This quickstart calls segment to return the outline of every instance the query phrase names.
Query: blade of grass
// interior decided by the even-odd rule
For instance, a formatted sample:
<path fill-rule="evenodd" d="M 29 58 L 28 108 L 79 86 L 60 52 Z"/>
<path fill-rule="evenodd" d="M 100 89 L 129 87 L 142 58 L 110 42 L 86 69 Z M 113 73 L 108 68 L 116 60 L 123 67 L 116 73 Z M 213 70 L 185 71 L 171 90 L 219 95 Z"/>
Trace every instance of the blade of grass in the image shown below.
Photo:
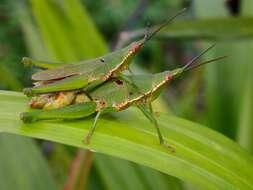
<path fill-rule="evenodd" d="M 56 3 L 56 1 L 34 1 L 32 0 L 31 3 L 32 3 L 32 7 L 33 13 L 38 24 L 41 33 L 46 40 L 44 41 L 46 46 L 50 51 L 48 52 L 54 52 L 54 54 L 50 54 L 50 57 L 52 57 L 58 60 L 72 61 L 75 60 L 75 59 L 77 55 L 73 46 L 70 39 L 65 37 L 67 36 L 70 29 L 69 24 L 68 26 L 66 21 L 66 17 L 62 12 L 62 11 Z"/>
<path fill-rule="evenodd" d="M 69 38 L 73 38 L 74 42 L 77 46 L 77 50 L 80 54 L 79 58 L 89 58 L 96 57 L 99 55 L 106 53 L 108 49 L 105 42 L 100 34 L 97 29 L 87 12 L 86 9 L 79 0 L 74 0 L 70 1 L 65 1 L 64 6 L 66 9 L 65 13 L 69 20 L 69 23 L 71 23 L 71 33 L 69 37 Z"/>
<path fill-rule="evenodd" d="M 252 127 L 253 121 L 252 117 L 253 113 L 253 103 L 252 98 L 253 96 L 252 79 L 251 79 L 247 81 L 247 84 L 243 90 L 244 96 L 242 100 L 239 124 L 238 133 L 237 139 L 239 144 L 240 144 L 244 147 L 250 152 L 253 153 L 253 142 L 252 138 L 253 132 Z M 251 78 L 253 77 L 248 77 Z"/>
<path fill-rule="evenodd" d="M 141 189 L 139 190 L 149 189 L 142 180 L 141 181 L 137 172 L 136 172 L 134 164 L 130 162 L 125 162 L 124 160 L 118 159 L 113 158 L 115 157 L 110 157 L 98 154 L 96 154 L 95 159 L 96 165 L 95 163 L 96 168 L 98 171 L 104 185 L 107 189 L 114 190 L 120 189 L 124 190 Z M 128 182 L 130 181 L 131 183 Z"/>
<path fill-rule="evenodd" d="M 242 51 L 239 51 L 238 54 L 242 59 L 243 62 L 246 66 L 246 71 L 244 72 L 245 78 L 245 79 L 242 84 L 244 84 L 242 92 L 242 97 L 243 95 L 240 108 L 241 107 L 239 115 L 238 131 L 237 138 L 239 143 L 249 151 L 253 154 L 253 139 L 252 141 L 253 132 L 252 128 L 253 122 L 252 118 L 253 112 L 253 100 L 252 102 L 253 94 L 253 90 L 252 81 L 253 79 L 251 71 L 253 70 L 252 58 L 253 45 L 253 41 L 251 40 L 252 41 L 248 41 L 242 45 Z M 252 16 L 253 6 L 253 5 L 252 1 L 244 0 L 242 6 L 242 13 L 243 15 Z"/>
<path fill-rule="evenodd" d="M 182 188 L 181 184 L 179 180 L 173 177 L 162 174 L 156 171 L 124 160 L 118 159 L 100 154 L 95 154 L 95 166 L 106 188 L 112 190 L 122 189 L 126 190 L 139 189 L 148 189 L 150 190 L 159 188 L 159 190 L 173 189 L 174 190 L 181 190 Z"/>
<path fill-rule="evenodd" d="M 227 43 L 223 42 L 218 44 L 214 51 L 208 55 L 212 57 L 228 54 L 231 56 L 226 59 L 222 61 L 217 64 L 211 64 L 205 67 L 206 96 L 207 111 L 207 115 L 208 126 L 209 126 L 215 129 L 232 138 L 235 138 L 236 129 L 238 120 L 237 113 L 238 115 L 238 104 L 239 106 L 238 98 L 240 95 L 240 88 L 241 84 L 242 76 L 238 74 L 242 71 L 243 63 L 238 68 L 238 64 L 241 60 L 236 55 L 239 49 L 238 42 L 233 42 Z M 212 1 L 204 0 L 195 0 L 194 2 L 196 13 L 197 18 L 208 18 L 227 17 L 227 10 L 223 1 L 216 0 Z"/>
<path fill-rule="evenodd" d="M 164 37 L 180 39 L 180 40 L 189 39 L 219 40 L 223 41 L 224 40 L 234 40 L 252 38 L 253 36 L 253 18 L 249 17 L 221 18 L 212 18 L 200 19 L 188 21 L 180 21 L 173 23 L 169 26 L 168 26 L 161 32 L 160 36 Z"/>
<path fill-rule="evenodd" d="M 167 189 L 179 190 L 183 189 L 182 183 L 179 183 L 179 179 L 169 176 L 163 175 L 162 173 L 154 171 L 149 168 L 145 167 L 142 167 L 138 165 L 137 167 L 136 165 L 136 170 L 137 170 L 143 182 L 144 181 L 146 183 L 147 189 L 154 190 L 156 190 L 159 186 L 159 190 L 169 190 Z"/>
<path fill-rule="evenodd" d="M 106 50 L 106 46 L 104 45 L 103 40 L 99 36 L 92 22 L 88 17 L 84 9 L 81 9 L 81 4 L 78 0 L 70 1 L 65 1 L 64 3 L 58 4 L 54 1 L 49 0 L 47 1 L 35 0 L 31 0 L 33 7 L 32 6 L 33 13 L 37 22 L 46 46 L 50 51 L 52 57 L 67 62 L 71 62 L 85 58 L 96 56 L 99 54 L 103 54 Z M 61 8 L 65 6 L 65 9 Z M 89 46 L 85 45 L 89 43 Z"/>
<path fill-rule="evenodd" d="M 19 137 L 14 135 L 0 134 L 0 145 L 1 149 L 0 156 L 1 160 L 0 165 L 0 189 L 19 189 L 32 190 L 36 187 L 37 190 L 46 190 L 44 189 L 52 190 L 57 188 L 49 171 L 46 163 L 35 145 L 30 139 Z"/>
<path fill-rule="evenodd" d="M 0 78 L 1 82 L 5 85 L 10 89 L 17 90 L 21 90 L 23 87 L 21 83 L 16 79 L 8 68 L 2 63 L 1 63 L 4 60 L 0 60 L 0 64 L 1 62 L 0 68 L 0 74 L 1 72 Z"/>
<path fill-rule="evenodd" d="M 39 60 L 45 60 L 48 56 L 48 50 L 42 42 L 40 37 L 38 28 L 36 28 L 34 23 L 30 12 L 27 6 L 26 6 L 21 3 L 17 4 L 13 7 L 18 11 L 19 20 L 24 37 L 25 43 L 30 56 L 35 57 Z"/>
<path fill-rule="evenodd" d="M 162 29 L 160 33 L 157 34 L 157 37 L 161 38 L 165 38 L 181 40 L 194 40 L 199 39 L 209 41 L 224 41 L 241 40 L 245 40 L 253 38 L 253 18 L 244 16 L 245 17 L 232 17 L 224 18 L 220 17 L 216 18 L 200 18 L 193 20 L 180 21 L 174 22 Z M 124 44 L 130 41 L 135 38 L 140 37 L 144 35 L 146 30 L 126 31 L 122 33 L 122 38 L 120 44 Z"/>
<path fill-rule="evenodd" d="M 207 189 L 252 189 L 253 185 L 253 178 L 251 174 L 253 167 L 253 158 L 236 144 L 224 136 L 198 124 L 187 121 L 176 117 L 168 116 L 161 114 L 158 120 L 166 140 L 170 144 L 175 147 L 176 151 L 174 154 L 167 151 L 159 145 L 153 126 L 140 114 L 128 112 L 118 113 L 116 118 L 102 118 L 98 125 L 98 129 L 95 133 L 91 144 L 87 146 L 82 143 L 83 136 L 87 133 L 88 129 L 92 123 L 92 119 L 88 119 L 76 121 L 60 122 L 38 122 L 33 124 L 25 125 L 20 121 L 19 116 L 20 112 L 24 111 L 27 100 L 24 96 L 18 93 L 2 91 L 0 95 L 0 107 L 6 108 L 0 110 L 0 131 L 5 132 L 45 139 L 78 147 L 86 148 L 136 162 L 177 177 L 181 179 Z"/>

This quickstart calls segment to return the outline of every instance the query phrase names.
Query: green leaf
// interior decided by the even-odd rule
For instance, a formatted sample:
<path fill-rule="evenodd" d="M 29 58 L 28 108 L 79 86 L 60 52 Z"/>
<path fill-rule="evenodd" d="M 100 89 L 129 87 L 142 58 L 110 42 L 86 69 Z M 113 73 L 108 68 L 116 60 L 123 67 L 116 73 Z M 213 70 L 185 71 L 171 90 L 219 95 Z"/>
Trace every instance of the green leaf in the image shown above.
<path fill-rule="evenodd" d="M 12 73 L 7 66 L 6 67 L 1 59 L 0 62 L 0 73 L 1 73 L 0 77 L 0 81 L 2 82 L 9 87 L 9 89 L 17 90 L 21 90 L 23 86 L 22 85 L 15 77 Z"/>
<path fill-rule="evenodd" d="M 114 190 L 120 189 L 124 190 L 139 189 L 137 190 L 151 189 L 149 188 L 145 188 L 145 185 L 142 180 L 139 179 L 139 175 L 136 171 L 134 164 L 130 162 L 126 162 L 120 159 L 115 159 L 114 157 L 110 157 L 97 154 L 96 153 L 95 161 L 95 165 L 99 173 L 103 183 L 107 189 Z M 116 180 L 112 180 L 116 178 L 118 179 Z"/>
<path fill-rule="evenodd" d="M 176 149 L 176 153 L 171 153 L 163 147 L 159 145 L 157 137 L 152 125 L 141 115 L 132 109 L 132 112 L 127 111 L 115 114 L 109 117 L 104 117 L 99 121 L 97 130 L 90 145 L 84 145 L 82 141 L 93 121 L 91 118 L 87 119 L 71 121 L 63 121 L 39 122 L 27 125 L 23 124 L 19 118 L 19 114 L 26 109 L 27 98 L 19 93 L 5 91 L 1 91 L 0 96 L 0 107 L 5 109 L 0 109 L 0 131 L 49 140 L 79 147 L 91 149 L 95 151 L 115 156 L 142 164 L 171 175 L 206 189 L 252 189 L 253 185 L 253 178 L 252 174 L 253 166 L 253 158 L 236 144 L 232 141 L 220 134 L 198 124 L 175 117 L 161 114 L 158 120 L 166 140 L 170 144 Z"/>
<path fill-rule="evenodd" d="M 137 168 L 136 169 L 142 178 L 142 180 L 146 185 L 146 187 L 149 187 L 145 189 L 151 189 L 156 190 L 158 186 L 159 188 L 159 190 L 166 190 L 170 189 L 175 190 L 179 190 L 184 189 L 182 183 L 180 183 L 178 179 L 171 176 L 162 175 L 162 173 L 158 172 L 156 172 L 146 167 L 142 167 L 139 165 L 135 167 Z"/>
<path fill-rule="evenodd" d="M 0 134 L 0 144 L 1 150 L 0 155 L 1 159 L 0 166 L 0 189 L 12 189 L 32 190 L 36 189 L 39 190 L 43 190 L 47 189 L 50 190 L 57 189 L 52 177 L 48 169 L 48 166 L 35 145 L 31 139 L 21 137 L 13 135 L 8 134 Z"/>
<path fill-rule="evenodd" d="M 241 51 L 242 45 L 245 41 L 233 41 L 229 42 L 222 42 L 218 43 L 215 49 L 202 59 L 224 55 L 229 55 L 228 58 L 221 61 L 217 64 L 211 64 L 206 66 L 204 76 L 205 77 L 206 93 L 205 99 L 207 111 L 207 116 L 208 126 L 234 139 L 236 135 L 236 129 L 238 121 L 238 113 L 239 101 L 242 83 L 244 75 L 240 75 L 237 73 L 243 73 L 245 68 L 245 64 L 240 64 L 240 67 L 238 67 L 238 63 L 243 63 L 240 57 L 237 56 L 238 52 Z M 196 17 L 202 19 L 214 19 L 218 17 L 221 17 L 230 19 L 225 6 L 224 2 L 217 0 L 210 1 L 206 0 L 195 0 L 195 9 Z M 211 44 L 203 43 L 204 46 L 208 46 Z M 211 11 L 210 9 L 215 10 L 217 11 Z"/>
<path fill-rule="evenodd" d="M 156 190 L 158 186 L 160 190 L 165 190 L 170 189 L 177 190 L 181 190 L 182 186 L 179 180 L 170 176 L 161 174 L 161 173 L 149 168 L 141 166 L 125 160 L 114 158 L 116 157 L 105 156 L 101 154 L 95 154 L 95 166 L 105 187 L 110 190 L 116 190 L 120 189 L 125 190 L 132 190 L 134 189 L 143 190 L 141 189 Z"/>
<path fill-rule="evenodd" d="M 198 39 L 210 41 L 222 41 L 243 40 L 253 38 L 253 17 L 247 17 L 218 17 L 216 18 L 200 18 L 193 20 L 179 20 L 173 22 L 160 31 L 157 35 L 157 37 L 181 40 L 194 40 Z M 122 38 L 120 44 L 124 44 L 131 40 L 141 36 L 145 35 L 146 30 L 137 30 L 135 31 L 129 31 L 125 33 L 124 38 Z"/>
<path fill-rule="evenodd" d="M 25 44 L 29 53 L 32 57 L 35 57 L 40 60 L 44 60 L 46 59 L 48 55 L 48 51 L 44 46 L 44 45 L 41 41 L 38 28 L 37 28 L 33 22 L 33 17 L 31 17 L 31 14 L 27 6 L 25 6 L 20 3 L 13 7 L 18 10 L 18 15 L 21 28 L 24 36 Z"/>
<path fill-rule="evenodd" d="M 253 18 L 249 17 L 236 17 L 224 18 L 211 18 L 201 19 L 186 21 L 176 21 L 169 25 L 162 31 L 160 35 L 164 37 L 173 38 L 177 38 L 181 40 L 186 39 L 195 39 L 218 40 L 232 40 L 248 38 L 253 38 Z"/>
<path fill-rule="evenodd" d="M 240 107 L 241 107 L 239 114 L 238 131 L 237 139 L 238 139 L 239 144 L 240 144 L 245 148 L 252 153 L 253 153 L 253 129 L 252 127 L 253 121 L 252 117 L 253 113 L 253 89 L 252 82 L 253 78 L 252 73 L 253 66 L 252 62 L 253 56 L 252 57 L 253 45 L 253 41 L 251 40 L 252 41 L 248 41 L 240 46 L 240 50 L 237 55 L 242 61 L 246 67 L 246 72 L 244 71 L 246 77 L 245 77 L 243 82 L 240 84 L 244 84 L 244 86 L 243 90 L 240 90 L 243 95 Z M 242 14 L 245 15 L 253 15 L 252 13 L 253 9 L 253 2 L 249 0 L 244 0 L 243 3 L 242 10 Z"/>
<path fill-rule="evenodd" d="M 238 143 L 240 144 L 253 154 L 253 141 L 252 137 L 253 133 L 253 127 L 252 129 L 253 119 L 252 117 L 253 113 L 253 101 L 252 96 L 253 98 L 253 93 L 252 80 L 249 80 L 253 77 L 249 77 L 249 79 L 247 82 L 245 89 L 243 90 L 244 96 L 242 100 L 241 108 L 240 112 L 240 116 L 238 134 L 237 139 L 238 137 Z"/>
<path fill-rule="evenodd" d="M 60 3 L 55 1 L 49 0 L 45 1 L 39 0 L 31 0 L 32 4 L 32 9 L 33 13 L 38 25 L 39 30 L 40 29 L 43 41 L 51 54 L 51 57 L 55 58 L 55 59 L 67 62 L 71 62 L 79 60 L 85 58 L 95 57 L 99 54 L 105 53 L 107 49 L 103 40 L 96 30 L 96 29 L 79 0 L 65 1 Z"/>

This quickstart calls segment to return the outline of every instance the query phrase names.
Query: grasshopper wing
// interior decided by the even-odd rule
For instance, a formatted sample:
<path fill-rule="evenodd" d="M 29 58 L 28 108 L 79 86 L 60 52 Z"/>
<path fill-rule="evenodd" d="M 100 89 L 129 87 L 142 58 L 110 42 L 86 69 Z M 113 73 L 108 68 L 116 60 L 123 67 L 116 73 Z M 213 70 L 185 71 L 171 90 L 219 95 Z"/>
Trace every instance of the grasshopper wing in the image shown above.
<path fill-rule="evenodd" d="M 110 71 L 110 70 L 115 68 L 123 62 L 126 61 L 127 56 L 131 50 L 133 46 L 133 44 L 131 44 L 126 47 L 113 52 L 97 58 L 80 62 L 75 64 L 66 64 L 62 66 L 57 67 L 35 73 L 32 77 L 32 79 L 38 81 L 42 81 L 55 80 L 64 78 L 75 75 L 79 75 L 87 73 L 92 73 L 93 70 L 97 70 L 100 66 L 102 71 L 103 67 L 105 71 Z M 105 75 L 108 73 L 104 73 Z"/>

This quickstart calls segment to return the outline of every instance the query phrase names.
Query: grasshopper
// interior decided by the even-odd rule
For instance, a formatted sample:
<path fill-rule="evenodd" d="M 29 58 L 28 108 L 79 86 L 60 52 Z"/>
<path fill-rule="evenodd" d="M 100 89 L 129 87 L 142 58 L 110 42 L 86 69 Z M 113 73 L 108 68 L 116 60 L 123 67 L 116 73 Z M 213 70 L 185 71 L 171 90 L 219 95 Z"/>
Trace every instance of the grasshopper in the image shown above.
<path fill-rule="evenodd" d="M 26 123 L 35 122 L 39 120 L 64 119 L 73 119 L 86 117 L 94 113 L 96 113 L 95 119 L 93 124 L 85 138 L 84 142 L 88 144 L 95 130 L 97 122 L 101 114 L 113 112 L 118 112 L 126 109 L 131 106 L 137 106 L 142 112 L 154 125 L 157 131 L 160 144 L 168 148 L 173 152 L 176 150 L 173 147 L 165 143 L 164 139 L 160 130 L 156 119 L 153 112 L 152 103 L 160 94 L 164 86 L 176 77 L 180 75 L 184 72 L 195 68 L 207 63 L 223 59 L 225 56 L 213 59 L 194 65 L 198 58 L 214 46 L 211 46 L 184 66 L 176 69 L 155 74 L 125 75 L 124 79 L 120 77 L 112 78 L 103 84 L 88 92 L 81 91 L 77 92 L 76 100 L 73 100 L 72 104 L 58 109 L 53 109 L 47 111 L 43 110 L 31 112 L 25 112 L 21 114 L 21 119 Z"/>
<path fill-rule="evenodd" d="M 32 88 L 25 88 L 24 93 L 29 96 L 33 96 L 37 94 L 49 93 L 69 90 L 73 90 L 85 88 L 93 88 L 106 81 L 113 77 L 120 75 L 124 70 L 128 70 L 131 72 L 129 65 L 134 57 L 150 39 L 164 27 L 173 20 L 179 15 L 183 13 L 185 9 L 173 16 L 153 30 L 150 34 L 147 32 L 144 37 L 140 40 L 134 42 L 127 46 L 123 48 L 95 59 L 83 61 L 75 64 L 53 63 L 46 62 L 33 60 L 29 58 L 23 58 L 22 62 L 26 65 L 31 65 L 41 67 L 49 70 L 40 71 L 32 75 L 32 79 L 36 81 L 36 85 Z"/>

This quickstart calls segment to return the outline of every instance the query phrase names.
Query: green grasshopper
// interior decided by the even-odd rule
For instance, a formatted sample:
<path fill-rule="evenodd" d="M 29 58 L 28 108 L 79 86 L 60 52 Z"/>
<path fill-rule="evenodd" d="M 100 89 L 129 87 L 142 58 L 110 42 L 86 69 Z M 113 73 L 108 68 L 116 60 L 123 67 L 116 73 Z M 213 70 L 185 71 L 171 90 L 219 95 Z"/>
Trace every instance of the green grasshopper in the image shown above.
<path fill-rule="evenodd" d="M 136 41 L 132 43 L 126 47 L 92 60 L 82 61 L 76 64 L 52 63 L 40 61 L 33 60 L 29 58 L 23 58 L 22 62 L 26 65 L 32 65 L 48 69 L 34 74 L 31 78 L 37 82 L 34 88 L 25 88 L 24 93 L 29 96 L 33 96 L 37 94 L 56 92 L 69 90 L 73 90 L 85 88 L 93 88 L 97 86 L 111 78 L 120 75 L 124 70 L 128 70 L 131 72 L 129 65 L 134 56 L 139 52 L 146 43 L 148 41 L 165 26 L 179 15 L 183 13 L 186 10 L 184 9 L 160 25 L 149 34 L 147 32 L 143 39 Z"/>
<path fill-rule="evenodd" d="M 74 119 L 86 117 L 94 113 L 97 113 L 93 124 L 84 140 L 84 142 L 88 144 L 95 130 L 97 122 L 101 114 L 124 110 L 133 105 L 137 106 L 143 113 L 155 126 L 159 138 L 160 144 L 168 148 L 173 152 L 174 148 L 166 144 L 160 131 L 158 124 L 154 115 L 151 103 L 159 96 L 164 86 L 176 77 L 180 75 L 184 72 L 190 70 L 207 63 L 223 59 L 225 56 L 213 59 L 194 65 L 193 65 L 199 57 L 213 47 L 213 45 L 198 56 L 194 58 L 184 66 L 176 69 L 155 74 L 128 75 L 123 78 L 118 77 L 116 78 L 112 78 L 102 85 L 88 92 L 81 91 L 77 92 L 76 100 L 73 101 L 73 104 L 58 109 L 54 109 L 46 111 L 45 110 L 30 112 L 25 112 L 21 114 L 21 119 L 26 123 L 35 122 L 39 120 L 64 119 Z"/>

